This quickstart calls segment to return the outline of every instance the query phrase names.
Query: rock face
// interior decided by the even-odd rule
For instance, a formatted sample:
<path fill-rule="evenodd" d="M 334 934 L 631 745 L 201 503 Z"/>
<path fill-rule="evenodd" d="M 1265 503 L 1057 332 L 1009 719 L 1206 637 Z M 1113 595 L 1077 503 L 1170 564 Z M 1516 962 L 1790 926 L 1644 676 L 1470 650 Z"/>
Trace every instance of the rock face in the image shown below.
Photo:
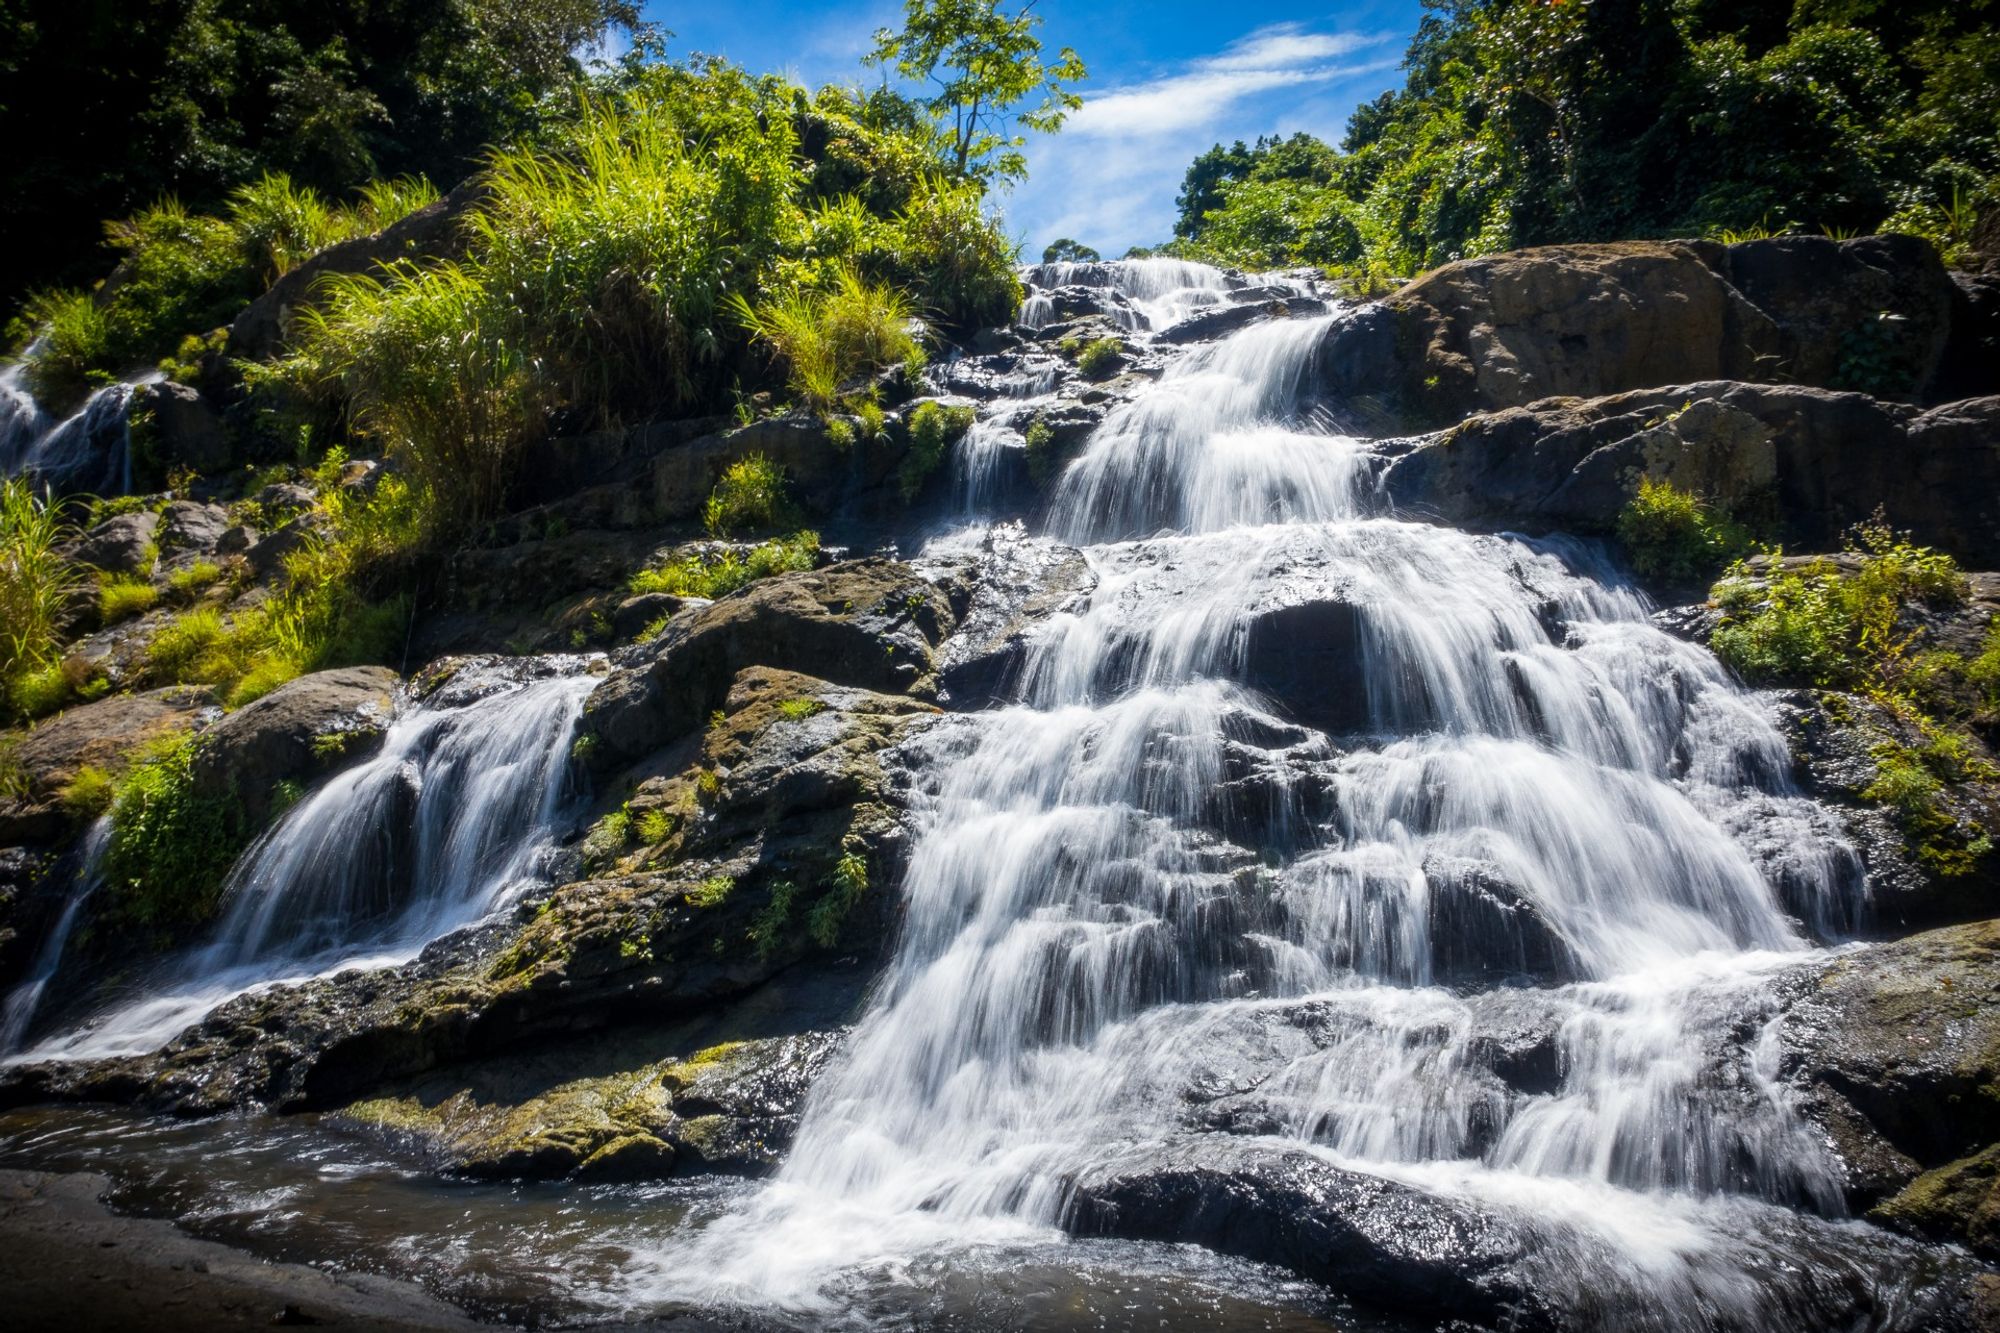
<path fill-rule="evenodd" d="M 70 822 L 60 808 L 60 793 L 86 765 L 114 771 L 122 767 L 132 753 L 151 740 L 193 726 L 206 715 L 218 711 L 212 692 L 200 687 L 170 687 L 141 694 L 116 696 L 72 708 L 30 729 L 13 749 L 12 760 L 24 777 L 20 795 L 0 799 L 0 845 L 51 840 L 61 835 Z"/>
<path fill-rule="evenodd" d="M 1977 567 L 2000 563 L 2000 495 L 1982 481 L 2000 468 L 2000 398 L 1972 400 L 1920 413 L 1858 394 L 1710 380 L 1585 400 L 1557 399 L 1473 418 L 1391 461 L 1381 482 L 1387 496 L 1406 509 L 1476 528 L 1605 531 L 1644 478 L 1669 481 L 1729 510 L 1770 516 L 1781 540 L 1804 549 L 1836 549 L 1842 530 L 1882 509 L 1891 523 Z"/>
<path fill-rule="evenodd" d="M 205 475 L 222 471 L 234 461 L 231 447 L 219 416 L 198 390 L 188 385 L 167 381 L 143 387 L 135 396 L 134 411 L 144 413 L 146 428 L 135 441 L 151 464 L 162 475 L 176 468 L 186 468 Z"/>
<path fill-rule="evenodd" d="M 161 515 L 148 509 L 111 517 L 96 525 L 68 552 L 70 558 L 78 563 L 111 573 L 127 574 L 145 572 L 157 554 L 155 543 Z"/>
<path fill-rule="evenodd" d="M 262 825 L 280 782 L 304 782 L 365 756 L 378 746 L 391 718 L 398 675 L 385 667 L 349 667 L 317 672 L 294 680 L 224 718 L 208 732 L 192 767 L 197 788 L 206 796 L 234 792 L 252 825 Z"/>
<path fill-rule="evenodd" d="M 1871 1217 L 1929 1235 L 1971 1244 L 1995 1258 L 1993 1219 L 2000 1204 L 1992 1165 L 2000 1138 L 2000 922 L 1990 921 L 1925 933 L 1844 956 L 1799 978 L 1782 1020 L 1784 1074 L 1796 1089 L 1801 1110 L 1825 1131 L 1847 1168 L 1849 1201 L 1859 1209 L 1877 1205 Z"/>
<path fill-rule="evenodd" d="M 1645 242 L 1545 247 L 1462 261 L 1425 274 L 1381 304 L 1364 308 L 1337 327 L 1319 356 L 1319 381 L 1332 409 L 1373 434 L 1442 427 L 1472 413 L 1503 410 L 1558 396 L 1599 397 L 1655 386 L 1723 379 L 1862 390 L 1882 398 L 1936 401 L 1956 311 L 1967 308 L 1927 242 L 1891 235 L 1842 242 L 1812 237 L 1784 237 L 1725 246 L 1702 242 Z M 2000 391 L 1991 378 L 1975 392 Z"/>
<path fill-rule="evenodd" d="M 694 729 L 723 700 L 738 669 L 754 664 L 812 673 L 829 681 L 880 691 L 933 691 L 933 652 L 956 621 L 946 597 L 907 567 L 892 561 L 872 559 L 765 579 L 734 595 L 680 613 L 657 638 L 622 655 L 610 679 L 588 701 L 584 727 L 605 746 L 607 758 L 636 760 Z"/>

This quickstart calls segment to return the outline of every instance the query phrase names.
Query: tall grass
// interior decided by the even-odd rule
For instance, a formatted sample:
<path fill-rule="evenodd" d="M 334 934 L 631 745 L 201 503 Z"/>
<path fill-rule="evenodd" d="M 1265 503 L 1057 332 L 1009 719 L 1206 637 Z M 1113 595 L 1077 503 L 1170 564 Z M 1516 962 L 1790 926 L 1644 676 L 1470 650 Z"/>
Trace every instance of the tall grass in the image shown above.
<path fill-rule="evenodd" d="M 916 311 L 907 297 L 892 287 L 869 283 L 850 265 L 837 268 L 830 286 L 820 291 L 789 291 L 753 305 L 738 294 L 731 301 L 742 326 L 768 345 L 785 361 L 792 391 L 815 411 L 826 412 L 837 406 L 843 387 L 855 376 L 922 356 L 912 329 Z"/>
<path fill-rule="evenodd" d="M 55 505 L 41 497 L 22 479 L 0 481 L 0 682 L 5 685 L 10 708 L 21 711 L 18 693 L 36 672 L 45 672 L 55 664 L 72 603 L 86 587 L 81 574 L 56 549 L 76 534 Z"/>
<path fill-rule="evenodd" d="M 323 283 L 328 300 L 300 315 L 290 373 L 346 402 L 355 429 L 376 439 L 410 466 L 418 494 L 440 536 L 461 532 L 497 513 L 522 448 L 540 430 L 546 389 L 540 368 L 510 329 L 510 312 L 497 308 L 480 273 L 454 262 L 422 267 L 402 262 L 379 277 L 363 274 L 330 275 Z"/>

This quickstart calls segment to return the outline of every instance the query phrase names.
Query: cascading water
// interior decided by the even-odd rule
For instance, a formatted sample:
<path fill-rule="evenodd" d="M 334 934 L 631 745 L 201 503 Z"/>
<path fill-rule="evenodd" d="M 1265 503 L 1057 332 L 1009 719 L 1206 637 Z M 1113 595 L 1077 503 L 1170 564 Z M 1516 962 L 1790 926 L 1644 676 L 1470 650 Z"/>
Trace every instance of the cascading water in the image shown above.
<path fill-rule="evenodd" d="M 1057 484 L 1050 529 L 1083 549 L 1098 579 L 1086 606 L 1047 625 L 1021 676 L 1016 706 L 947 719 L 916 742 L 925 752 L 899 950 L 840 1062 L 816 1084 L 796 1143 L 779 1176 L 743 1207 L 672 1237 L 633 1273 L 634 1297 L 835 1312 L 852 1285 L 944 1249 L 1052 1241 L 1092 1175 L 1223 1144 L 1298 1152 L 1471 1209 L 1501 1209 L 1543 1238 L 1530 1262 L 1556 1304 L 1642 1327 L 1771 1327 L 1816 1279 L 1778 1240 L 1814 1226 L 1816 1255 L 1887 1289 L 1903 1279 L 1847 1254 L 1835 1164 L 1795 1118 L 1773 1069 L 1771 977 L 1861 910 L 1859 863 L 1819 808 L 1788 791 L 1782 738 L 1710 655 L 1652 626 L 1643 598 L 1609 581 L 1588 548 L 1403 523 L 1374 503 L 1367 446 L 1319 431 L 1297 406 L 1327 319 L 1267 322 L 1183 357 L 1150 392 L 1112 413 Z M 1507 1064 L 1521 1032 L 1535 1033 L 1532 1075 Z"/>
<path fill-rule="evenodd" d="M 210 942 L 175 962 L 137 998 L 115 1005 L 75 1030 L 43 1041 L 18 1059 L 96 1058 L 152 1051 L 224 1001 L 248 991 L 359 966 L 383 966 L 407 960 L 434 938 L 477 921 L 534 883 L 571 800 L 569 749 L 585 697 L 598 680 L 569 663 L 566 673 L 527 681 L 483 677 L 481 666 L 466 667 L 439 698 L 404 703 L 375 757 L 334 777 L 285 814 L 239 861 L 225 888 L 225 910 Z"/>
<path fill-rule="evenodd" d="M 103 882 L 103 861 L 112 827 L 108 816 L 100 816 L 86 833 L 76 854 L 77 865 L 62 907 L 45 938 L 26 977 L 10 992 L 0 1011 L 0 1057 L 16 1051 L 27 1034 L 43 998 L 60 965 L 68 943 L 87 903 Z"/>
<path fill-rule="evenodd" d="M 160 372 L 98 388 L 72 415 L 54 421 L 27 389 L 22 372 L 35 351 L 32 344 L 21 360 L 0 372 L 0 474 L 28 476 L 58 490 L 109 494 L 130 492 L 131 468 L 129 419 L 133 396 L 142 387 L 164 379 Z"/>

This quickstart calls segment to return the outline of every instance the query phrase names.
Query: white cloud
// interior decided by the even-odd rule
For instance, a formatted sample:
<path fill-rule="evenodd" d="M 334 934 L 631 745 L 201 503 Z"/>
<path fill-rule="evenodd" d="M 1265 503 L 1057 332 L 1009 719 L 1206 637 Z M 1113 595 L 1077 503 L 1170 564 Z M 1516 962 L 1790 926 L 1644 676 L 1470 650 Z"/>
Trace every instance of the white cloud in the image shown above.
<path fill-rule="evenodd" d="M 1031 142 L 1031 176 L 1007 207 L 1010 223 L 1026 234 L 1030 259 L 1056 236 L 1072 236 L 1114 255 L 1134 244 L 1161 242 L 1171 234 L 1175 198 L 1188 163 L 1214 142 L 1301 130 L 1336 138 L 1351 107 L 1383 88 L 1400 62 L 1392 35 L 1315 32 L 1289 22 L 1257 28 L 1218 51 L 1090 98 L 1055 137 Z"/>

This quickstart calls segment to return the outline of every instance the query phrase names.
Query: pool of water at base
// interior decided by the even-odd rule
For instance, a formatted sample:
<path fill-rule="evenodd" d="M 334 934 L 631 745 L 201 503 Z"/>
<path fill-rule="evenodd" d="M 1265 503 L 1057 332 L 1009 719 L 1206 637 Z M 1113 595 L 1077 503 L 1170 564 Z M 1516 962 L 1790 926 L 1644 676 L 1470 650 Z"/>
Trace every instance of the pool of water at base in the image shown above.
<path fill-rule="evenodd" d="M 859 1330 L 1209 1330 L 1226 1333 L 1405 1333 L 1413 1326 L 1366 1317 L 1286 1274 L 1186 1246 L 1051 1239 L 1046 1243 L 912 1256 L 891 1268 L 851 1275 L 834 1301 L 841 1313 L 800 1317 L 680 1308 L 633 1308 L 620 1296 L 622 1267 L 635 1246 L 650 1246 L 676 1227 L 697 1227 L 742 1197 L 750 1182 L 716 1177 L 624 1185 L 479 1181 L 440 1175 L 415 1154 L 332 1118 L 310 1115 L 183 1120 L 94 1107 L 54 1107 L 0 1112 L 0 1169 L 100 1172 L 114 1182 L 106 1201 L 122 1213 L 171 1219 L 187 1231 L 270 1259 L 410 1279 L 482 1320 L 537 1329 L 640 1325 L 666 1329 Z"/>

